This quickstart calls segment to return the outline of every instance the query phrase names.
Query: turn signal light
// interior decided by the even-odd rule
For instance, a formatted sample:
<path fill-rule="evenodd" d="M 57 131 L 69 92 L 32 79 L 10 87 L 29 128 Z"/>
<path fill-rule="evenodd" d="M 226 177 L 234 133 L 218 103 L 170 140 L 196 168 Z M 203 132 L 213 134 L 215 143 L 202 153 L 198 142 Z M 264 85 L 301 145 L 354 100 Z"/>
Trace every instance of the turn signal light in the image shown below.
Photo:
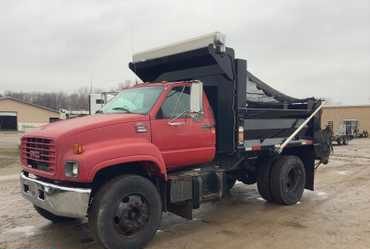
<path fill-rule="evenodd" d="M 84 151 L 83 145 L 79 144 L 73 144 L 73 153 L 76 154 L 82 154 Z"/>

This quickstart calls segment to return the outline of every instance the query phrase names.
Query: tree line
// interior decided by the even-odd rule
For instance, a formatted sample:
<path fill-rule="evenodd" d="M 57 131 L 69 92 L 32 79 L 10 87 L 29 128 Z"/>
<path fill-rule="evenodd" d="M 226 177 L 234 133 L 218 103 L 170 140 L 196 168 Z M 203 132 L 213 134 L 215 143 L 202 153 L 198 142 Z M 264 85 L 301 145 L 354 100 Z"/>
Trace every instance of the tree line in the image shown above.
<path fill-rule="evenodd" d="M 12 91 L 5 91 L 3 95 L 14 98 L 29 103 L 35 104 L 53 109 L 54 110 L 66 109 L 69 110 L 88 110 L 88 102 L 90 91 L 90 89 L 86 87 L 77 90 L 71 93 L 59 92 L 34 92 Z"/>
<path fill-rule="evenodd" d="M 71 93 L 61 92 L 40 92 L 36 91 L 32 92 L 14 91 L 6 90 L 1 96 L 6 96 L 18 99 L 25 102 L 42 106 L 50 108 L 57 111 L 61 109 L 72 110 L 89 110 L 89 95 L 91 92 L 98 93 L 104 90 L 95 88 L 93 90 L 88 87 L 83 87 Z M 116 87 L 109 90 L 110 91 L 119 91 L 124 88 L 131 85 L 137 84 L 139 82 L 136 80 L 125 80 L 125 81 L 118 83 Z"/>

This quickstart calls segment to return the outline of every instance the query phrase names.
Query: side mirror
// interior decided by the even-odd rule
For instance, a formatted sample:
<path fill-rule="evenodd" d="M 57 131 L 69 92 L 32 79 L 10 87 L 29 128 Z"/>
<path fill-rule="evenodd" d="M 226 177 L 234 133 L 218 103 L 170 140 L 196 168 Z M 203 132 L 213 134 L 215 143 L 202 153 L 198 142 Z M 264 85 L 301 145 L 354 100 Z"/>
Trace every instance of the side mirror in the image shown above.
<path fill-rule="evenodd" d="M 196 81 L 192 83 L 190 91 L 190 113 L 201 113 L 203 110 L 203 83 L 199 81 Z"/>

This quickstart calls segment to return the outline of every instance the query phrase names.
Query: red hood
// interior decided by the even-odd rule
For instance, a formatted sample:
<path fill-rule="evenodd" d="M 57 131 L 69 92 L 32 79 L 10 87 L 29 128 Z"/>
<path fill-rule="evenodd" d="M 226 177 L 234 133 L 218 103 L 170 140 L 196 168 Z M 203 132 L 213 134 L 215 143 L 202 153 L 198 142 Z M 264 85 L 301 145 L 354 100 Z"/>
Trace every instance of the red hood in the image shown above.
<path fill-rule="evenodd" d="M 147 120 L 147 116 L 138 114 L 124 114 L 99 114 L 95 115 L 76 118 L 56 122 L 45 126 L 38 130 L 32 131 L 26 134 L 26 136 L 44 137 L 51 138 L 57 138 L 63 135 L 80 132 L 112 125 L 123 123 Z"/>

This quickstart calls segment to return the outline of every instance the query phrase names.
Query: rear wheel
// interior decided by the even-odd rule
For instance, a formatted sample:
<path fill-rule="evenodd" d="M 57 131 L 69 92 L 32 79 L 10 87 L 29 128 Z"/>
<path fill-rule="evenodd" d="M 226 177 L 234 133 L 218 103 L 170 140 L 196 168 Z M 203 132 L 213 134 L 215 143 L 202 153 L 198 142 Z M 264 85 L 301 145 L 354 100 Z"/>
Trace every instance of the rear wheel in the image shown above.
<path fill-rule="evenodd" d="M 72 221 L 77 219 L 75 218 L 73 218 L 61 216 L 56 215 L 46 210 L 34 205 L 34 209 L 36 210 L 38 214 L 45 218 L 54 223 L 62 223 Z"/>
<path fill-rule="evenodd" d="M 266 200 L 267 201 L 273 201 L 271 193 L 271 178 L 270 180 L 271 174 L 272 164 L 272 160 L 267 159 L 263 159 L 258 162 L 257 169 L 257 187 L 258 191 L 262 198 Z"/>
<path fill-rule="evenodd" d="M 125 175 L 117 178 L 106 184 L 97 192 L 89 212 L 89 225 L 93 235 L 97 241 L 104 247 L 110 249 L 132 248 L 132 249 L 144 247 L 153 237 L 160 224 L 162 208 L 160 195 L 152 182 L 146 178 L 136 175 Z"/>
<path fill-rule="evenodd" d="M 274 202 L 281 204 L 287 205 L 291 205 L 297 203 L 301 198 L 303 194 L 305 185 L 305 169 L 303 163 L 299 157 L 293 156 L 283 156 L 275 162 L 272 168 L 271 173 L 271 195 Z"/>
<path fill-rule="evenodd" d="M 345 137 L 343 139 L 343 145 L 348 145 L 349 144 L 348 139 L 349 138 Z"/>

